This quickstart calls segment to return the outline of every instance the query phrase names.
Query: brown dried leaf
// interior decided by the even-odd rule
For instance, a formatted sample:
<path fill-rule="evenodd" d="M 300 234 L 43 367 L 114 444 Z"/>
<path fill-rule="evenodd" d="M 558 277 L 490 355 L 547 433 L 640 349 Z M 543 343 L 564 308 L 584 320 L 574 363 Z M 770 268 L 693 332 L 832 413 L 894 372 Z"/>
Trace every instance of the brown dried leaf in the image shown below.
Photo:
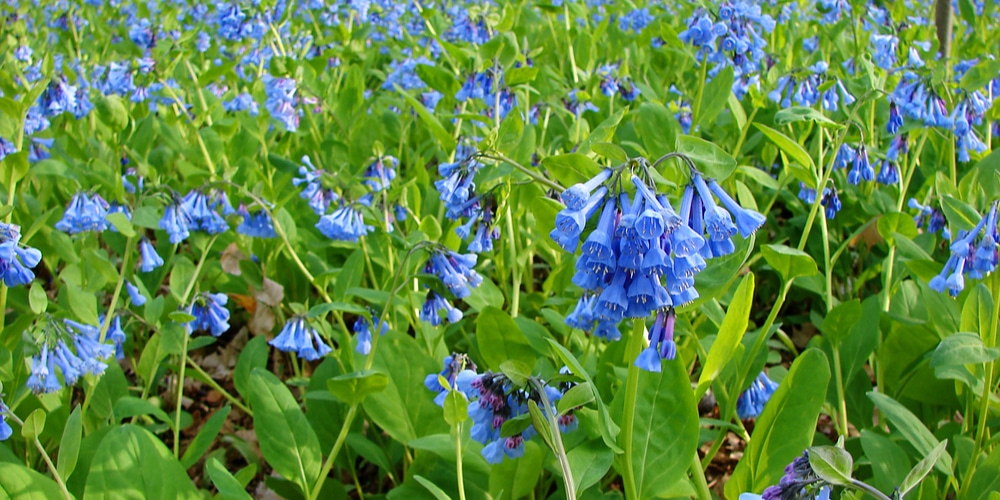
<path fill-rule="evenodd" d="M 279 306 L 284 297 L 283 286 L 272 280 L 265 277 L 263 280 L 263 290 L 253 290 L 253 295 L 255 299 L 262 303 L 272 306 Z"/>
<path fill-rule="evenodd" d="M 248 258 L 240 251 L 235 243 L 230 243 L 222 253 L 220 260 L 221 268 L 227 273 L 237 276 L 241 276 L 241 270 L 239 266 L 239 262 Z"/>

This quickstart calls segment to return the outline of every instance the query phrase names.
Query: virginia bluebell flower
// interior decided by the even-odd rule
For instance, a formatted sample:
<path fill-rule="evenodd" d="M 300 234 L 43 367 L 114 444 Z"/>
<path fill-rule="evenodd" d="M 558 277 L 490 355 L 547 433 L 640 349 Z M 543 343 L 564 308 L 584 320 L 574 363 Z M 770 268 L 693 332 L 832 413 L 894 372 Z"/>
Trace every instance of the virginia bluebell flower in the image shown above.
<path fill-rule="evenodd" d="M 353 326 L 357 343 L 355 351 L 366 356 L 370 353 L 372 344 L 372 329 L 368 319 L 364 316 L 359 316 Z M 388 332 L 390 326 L 386 323 L 380 323 L 379 318 L 374 316 L 373 321 L 376 328 L 381 336 Z"/>
<path fill-rule="evenodd" d="M 315 226 L 319 231 L 330 239 L 342 241 L 357 242 L 359 238 L 365 236 L 370 232 L 374 230 L 374 226 L 366 225 L 360 211 L 352 204 L 345 204 L 333 212 L 322 216 Z"/>
<path fill-rule="evenodd" d="M 777 485 L 770 486 L 763 491 L 762 500 L 784 500 L 805 499 L 828 500 L 832 491 L 832 487 L 817 476 L 811 467 L 809 460 L 808 450 L 803 455 L 794 459 L 784 470 L 784 474 Z"/>
<path fill-rule="evenodd" d="M 35 276 L 31 269 L 38 265 L 41 259 L 41 252 L 37 249 L 20 244 L 20 225 L 0 222 L 0 280 L 8 287 L 14 287 L 30 283 Z"/>
<path fill-rule="evenodd" d="M 875 180 L 875 170 L 871 165 L 865 144 L 861 144 L 858 148 L 856 154 L 852 163 L 852 167 L 848 174 L 847 179 L 850 184 L 855 185 L 860 184 L 862 180 L 869 182 Z"/>
<path fill-rule="evenodd" d="M 15 145 L 4 137 L 0 136 L 0 162 L 8 155 L 16 153 L 17 149 Z"/>
<path fill-rule="evenodd" d="M 871 36 L 872 54 L 872 60 L 878 67 L 888 70 L 895 68 L 897 59 L 898 44 L 899 40 L 895 35 L 889 34 L 874 34 Z"/>
<path fill-rule="evenodd" d="M 478 376 L 476 366 L 466 354 L 453 353 L 444 358 L 442 372 L 429 374 L 425 377 L 424 384 L 427 389 L 437 394 L 434 400 L 435 404 L 442 407 L 449 391 L 453 388 L 462 392 L 469 400 L 478 394 L 478 390 L 472 387 L 473 380 Z M 442 386 L 442 378 L 448 383 Z"/>
<path fill-rule="evenodd" d="M 268 342 L 273 347 L 283 352 L 289 352 L 296 353 L 298 357 L 310 361 L 315 361 L 324 357 L 332 351 L 331 347 L 325 342 L 316 329 L 311 326 L 305 317 L 298 315 L 289 319 L 276 337 Z"/>
<path fill-rule="evenodd" d="M 452 220 L 458 220 L 463 217 L 472 217 L 479 208 L 479 199 L 476 195 L 475 175 L 483 165 L 478 159 L 476 147 L 466 144 L 460 144 L 456 150 L 454 162 L 438 164 L 438 172 L 443 178 L 434 182 L 435 187 L 439 193 L 439 197 L 446 209 L 445 216 Z"/>
<path fill-rule="evenodd" d="M 433 326 L 439 326 L 443 321 L 440 311 L 445 311 L 445 318 L 450 323 L 455 323 L 459 321 L 463 318 L 463 312 L 455 307 L 446 299 L 433 290 L 429 290 L 424 303 L 421 309 L 420 316 L 421 320 L 429 323 Z"/>
<path fill-rule="evenodd" d="M 681 41 L 692 44 L 699 49 L 696 56 L 700 64 L 712 64 L 708 72 L 708 77 L 714 77 L 724 67 L 733 66 L 735 78 L 732 89 L 738 100 L 742 98 L 751 86 L 756 83 L 761 64 L 766 60 L 765 48 L 768 44 L 761 34 L 773 31 L 776 23 L 772 17 L 762 13 L 760 5 L 748 0 L 726 1 L 718 8 L 718 21 L 713 23 L 709 13 L 702 8 L 696 9 L 688 21 L 688 28 L 678 35 Z"/>
<path fill-rule="evenodd" d="M 298 102 L 296 80 L 285 77 L 274 78 L 267 74 L 263 78 L 265 86 L 265 107 L 272 117 L 280 121 L 289 132 L 295 132 L 298 128 L 300 120 L 300 114 L 296 106 Z"/>
<path fill-rule="evenodd" d="M 40 353 L 32 357 L 30 375 L 26 383 L 27 387 L 37 394 L 57 391 L 65 386 L 72 386 L 83 374 L 101 375 L 107 367 L 105 360 L 113 355 L 115 349 L 113 345 L 99 342 L 100 328 L 67 319 L 61 321 L 50 319 L 42 325 L 43 332 L 39 347 Z M 56 372 L 57 368 L 63 374 L 61 383 Z"/>
<path fill-rule="evenodd" d="M 107 340 L 113 343 L 115 350 L 115 358 L 120 361 L 124 359 L 124 343 L 126 340 L 126 335 L 121 324 L 121 318 L 119 315 L 115 315 L 109 328 L 106 335 Z M 103 327 L 103 322 L 107 320 L 107 316 L 102 316 L 101 321 Z"/>
<path fill-rule="evenodd" d="M 11 437 L 13 430 L 9 424 L 5 420 L 5 415 L 9 410 L 1 398 L 0 400 L 0 441 L 4 441 Z"/>
<path fill-rule="evenodd" d="M 139 243 L 140 257 L 141 257 L 140 266 L 140 270 L 143 272 L 149 272 L 163 265 L 164 261 L 158 254 L 150 241 L 146 238 L 142 237 Z"/>
<path fill-rule="evenodd" d="M 569 111 L 570 111 L 578 120 L 584 111 L 589 111 L 598 112 L 601 110 L 589 100 L 580 101 L 577 90 L 573 88 L 567 95 L 567 97 L 562 99 L 563 106 Z"/>
<path fill-rule="evenodd" d="M 652 372 L 661 372 L 661 360 L 673 360 L 676 356 L 676 344 L 674 340 L 674 330 L 676 315 L 673 308 L 669 308 L 665 311 L 661 310 L 657 314 L 653 326 L 648 332 L 649 345 L 639 355 L 634 362 L 637 367 Z"/>
<path fill-rule="evenodd" d="M 483 278 L 473 269 L 478 259 L 475 254 L 461 254 L 451 251 L 435 249 L 425 265 L 425 272 L 438 276 L 448 290 L 458 298 L 465 298 L 471 294 L 471 289 L 479 286 Z"/>
<path fill-rule="evenodd" d="M 451 25 L 443 34 L 443 39 L 453 43 L 459 41 L 467 42 L 476 45 L 480 45 L 489 41 L 492 36 L 492 31 L 486 22 L 485 17 L 481 15 L 472 17 L 467 7 L 460 5 L 455 5 L 447 8 L 446 12 L 451 21 Z"/>
<path fill-rule="evenodd" d="M 201 230 L 209 234 L 218 234 L 227 231 L 229 227 L 222 215 L 215 211 L 221 205 L 224 212 L 236 213 L 222 194 L 214 192 L 215 196 L 211 199 L 200 190 L 191 190 L 180 202 L 189 219 L 189 228 L 193 230 Z"/>
<path fill-rule="evenodd" d="M 919 211 L 914 220 L 918 228 L 922 228 L 926 227 L 926 231 L 937 232 L 946 228 L 946 220 L 942 212 L 928 205 L 922 205 L 915 198 L 910 198 L 908 202 L 908 207 Z"/>
<path fill-rule="evenodd" d="M 951 296 L 956 296 L 964 289 L 965 281 L 965 275 L 975 279 L 980 279 L 995 271 L 998 259 L 997 252 L 997 242 L 1000 238 L 998 232 L 997 221 L 998 213 L 997 204 L 993 203 L 986 215 L 982 217 L 975 227 L 969 231 L 959 231 L 952 241 L 950 247 L 950 256 L 941 273 L 933 278 L 928 284 L 931 289 L 943 293 L 946 289 Z"/>
<path fill-rule="evenodd" d="M 310 156 L 303 156 L 301 160 L 305 165 L 299 167 L 299 173 L 300 177 L 293 178 L 292 183 L 298 187 L 303 187 L 299 197 L 308 200 L 309 207 L 320 216 L 325 214 L 330 204 L 339 201 L 339 196 L 332 190 L 323 188 L 321 180 L 324 171 L 316 168 L 311 161 Z"/>
<path fill-rule="evenodd" d="M 642 8 L 630 11 L 619 17 L 618 24 L 620 30 L 624 32 L 633 31 L 639 34 L 655 19 L 650 13 L 648 8 Z"/>
<path fill-rule="evenodd" d="M 75 234 L 88 231 L 101 232 L 108 228 L 107 216 L 109 205 L 98 193 L 91 196 L 86 193 L 80 192 L 72 198 L 61 220 L 56 223 L 54 227 L 69 234 Z"/>
<path fill-rule="evenodd" d="M 524 441 L 536 434 L 532 425 L 520 433 L 506 438 L 501 436 L 501 428 L 505 422 L 527 412 L 527 396 L 524 391 L 512 388 L 510 382 L 504 375 L 487 372 L 473 380 L 471 386 L 479 392 L 479 398 L 469 404 L 468 412 L 473 424 L 470 433 L 474 440 L 484 445 L 481 453 L 488 463 L 493 464 L 501 463 L 505 456 L 509 458 L 518 458 L 524 454 Z"/>
<path fill-rule="evenodd" d="M 749 387 L 740 394 L 737 403 L 737 415 L 742 420 L 758 417 L 762 412 L 766 404 L 779 386 L 774 382 L 762 371 Z"/>
<path fill-rule="evenodd" d="M 141 293 L 137 286 L 126 280 L 125 282 L 126 288 L 131 300 L 132 304 L 137 306 L 141 306 L 145 304 L 147 300 L 145 296 L 141 294 Z"/>
<path fill-rule="evenodd" d="M 364 179 L 363 183 L 373 191 L 380 191 L 387 190 L 392 182 L 396 177 L 396 173 L 395 168 L 399 162 L 395 157 L 389 156 L 380 156 L 364 171 Z"/>
<path fill-rule="evenodd" d="M 197 296 L 187 310 L 195 319 L 187 324 L 188 333 L 198 330 L 207 331 L 216 337 L 229 330 L 230 311 L 225 307 L 229 298 L 223 293 L 202 293 Z"/>
<path fill-rule="evenodd" d="M 261 209 L 251 213 L 247 210 L 244 204 L 241 204 L 237 212 L 243 219 L 241 223 L 236 229 L 237 233 L 252 237 L 261 238 L 273 238 L 278 237 L 271 218 L 266 210 Z"/>
<path fill-rule="evenodd" d="M 877 182 L 886 185 L 893 185 L 898 184 L 900 179 L 898 167 L 894 162 L 887 159 L 879 161 L 879 170 L 876 178 Z"/>

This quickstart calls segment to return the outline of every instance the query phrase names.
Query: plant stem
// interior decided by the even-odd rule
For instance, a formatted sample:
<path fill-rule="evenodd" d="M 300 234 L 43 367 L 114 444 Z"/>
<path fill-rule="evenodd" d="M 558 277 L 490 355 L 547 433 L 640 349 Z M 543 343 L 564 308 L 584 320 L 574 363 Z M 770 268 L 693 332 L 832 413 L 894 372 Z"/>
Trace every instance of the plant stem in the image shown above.
<path fill-rule="evenodd" d="M 851 485 L 855 488 L 861 490 L 867 493 L 880 500 L 890 500 L 890 498 L 885 495 L 875 488 L 862 481 L 855 479 L 851 479 Z"/>
<path fill-rule="evenodd" d="M 994 383 L 994 375 L 996 364 L 995 360 L 984 363 L 985 377 L 980 403 L 976 433 L 973 451 L 962 482 L 961 493 L 967 492 L 972 477 L 977 468 L 979 456 L 983 449 L 983 444 L 987 434 L 987 422 L 989 415 L 989 405 Z M 1000 305 L 996 301 L 1000 294 L 1000 275 L 994 272 L 990 279 L 992 294 L 994 300 L 991 323 L 987 332 L 980 332 L 986 348 L 996 347 L 998 324 L 1000 320 Z"/>
<path fill-rule="evenodd" d="M 69 492 L 65 483 L 58 472 L 57 468 L 54 464 L 43 446 L 37 436 L 33 436 L 33 442 L 36 448 L 40 453 L 42 457 L 63 494 L 64 498 L 67 500 L 73 500 L 74 498 Z M 12 411 L 8 410 L 6 413 L 9 418 L 23 428 L 24 422 Z"/>
<path fill-rule="evenodd" d="M 482 157 L 505 162 L 513 166 L 530 177 L 534 180 L 558 192 L 565 191 L 565 188 L 559 184 L 522 165 L 518 162 L 506 156 L 499 152 L 494 152 L 490 154 L 484 154 Z"/>
<path fill-rule="evenodd" d="M 633 430 L 638 386 L 639 368 L 635 365 L 634 361 L 641 351 L 645 332 L 645 323 L 641 320 L 634 320 L 633 329 L 626 351 L 626 360 L 628 366 L 620 445 L 624 452 L 623 457 L 624 465 L 622 475 L 626 500 L 633 500 L 639 499 L 635 477 L 632 455 Z"/>
<path fill-rule="evenodd" d="M 712 496 L 705 477 L 697 451 L 696 449 L 692 456 L 692 460 L 690 466 L 690 472 L 692 476 L 692 479 L 698 493 L 698 499 L 711 500 Z"/>
<path fill-rule="evenodd" d="M 113 315 L 125 281 L 125 277 L 129 262 L 135 243 L 136 236 L 134 236 L 128 238 L 125 244 L 125 251 L 122 259 L 122 263 L 117 282 L 103 323 L 100 329 L 99 342 L 104 343 L 108 331 L 111 323 L 111 316 Z"/>
<path fill-rule="evenodd" d="M 464 483 L 463 465 L 461 439 L 462 441 L 462 425 L 459 421 L 455 426 L 456 456 L 456 472 L 459 491 L 459 500 L 465 500 L 466 498 Z"/>
<path fill-rule="evenodd" d="M 234 405 L 236 406 L 249 416 L 253 416 L 252 410 L 226 390 L 220 386 L 217 382 L 185 353 L 185 361 L 190 364 L 191 368 L 200 374 L 204 378 L 207 385 L 221 394 Z"/>
<path fill-rule="evenodd" d="M 508 238 L 510 257 L 511 255 L 511 267 L 510 271 L 511 275 L 511 306 L 510 315 L 515 318 L 519 315 L 519 303 L 521 283 L 521 277 L 520 268 L 517 255 L 516 240 L 516 236 L 509 199 L 505 210 L 506 225 L 506 229 L 509 234 Z"/>
<path fill-rule="evenodd" d="M 564 487 L 567 499 L 575 500 L 577 496 L 575 488 L 575 484 L 562 439 L 561 434 L 554 410 L 554 406 L 551 402 L 546 393 L 543 384 L 533 377 L 531 381 L 539 395 L 543 408 L 542 410 L 548 421 L 551 433 L 552 441 L 555 449 L 553 450 L 558 460 L 563 476 Z"/>

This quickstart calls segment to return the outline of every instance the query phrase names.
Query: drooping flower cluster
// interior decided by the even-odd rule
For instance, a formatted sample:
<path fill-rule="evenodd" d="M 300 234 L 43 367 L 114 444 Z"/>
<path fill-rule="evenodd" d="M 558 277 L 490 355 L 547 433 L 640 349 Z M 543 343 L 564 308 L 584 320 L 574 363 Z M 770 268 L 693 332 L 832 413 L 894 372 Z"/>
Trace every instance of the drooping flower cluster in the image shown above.
<path fill-rule="evenodd" d="M 841 209 L 842 205 L 835 186 L 831 185 L 832 186 L 824 188 L 821 200 L 821 204 L 824 208 L 826 218 L 832 220 Z M 803 182 L 800 182 L 800 190 L 797 197 L 810 206 L 816 202 L 817 190 L 809 187 Z"/>
<path fill-rule="evenodd" d="M 445 319 L 450 323 L 454 324 L 462 319 L 464 315 L 462 311 L 457 308 L 448 300 L 433 290 L 429 290 L 420 312 L 420 319 L 431 324 L 433 326 L 440 326 Z M 445 311 L 442 319 L 441 311 Z"/>
<path fill-rule="evenodd" d="M 186 325 L 189 334 L 197 330 L 207 331 L 216 337 L 229 330 L 230 311 L 225 307 L 228 301 L 228 296 L 223 293 L 202 293 L 195 297 L 187 312 L 195 318 Z"/>
<path fill-rule="evenodd" d="M 109 225 L 106 219 L 110 206 L 99 194 L 90 195 L 81 191 L 73 196 L 61 220 L 56 223 L 54 227 L 69 234 L 75 234 L 90 231 L 100 232 L 106 230 Z"/>
<path fill-rule="evenodd" d="M 469 416 L 473 422 L 470 432 L 471 438 L 484 445 L 481 453 L 488 463 L 493 464 L 501 463 L 505 457 L 513 459 L 523 456 L 525 442 L 538 433 L 531 424 L 520 426 L 511 431 L 511 435 L 504 436 L 503 427 L 505 423 L 513 419 L 526 419 L 528 411 L 528 400 L 534 400 L 543 412 L 555 412 L 554 406 L 546 409 L 539 394 L 532 388 L 518 388 L 503 374 L 488 371 L 472 380 L 469 388 L 478 392 L 478 398 L 470 402 L 468 409 Z M 550 402 L 554 405 L 573 384 L 561 384 L 558 389 L 549 385 L 544 385 L 544 390 Z M 559 427 L 561 432 L 569 432 L 575 429 L 577 425 L 576 418 L 571 411 L 559 418 Z M 460 385 L 459 390 L 467 390 Z"/>
<path fill-rule="evenodd" d="M 197 189 L 191 191 L 181 199 L 176 198 L 164 208 L 164 214 L 159 223 L 160 228 L 167 232 L 171 243 L 177 244 L 189 237 L 191 231 L 200 230 L 210 234 L 221 234 L 230 228 L 224 217 L 236 213 L 224 192 L 218 191 L 212 191 L 210 196 Z M 217 212 L 220 208 L 222 213 Z"/>
<path fill-rule="evenodd" d="M 804 451 L 802 456 L 796 458 L 786 467 L 778 485 L 770 486 L 764 490 L 762 496 L 763 500 L 788 500 L 812 498 L 825 500 L 829 499 L 832 487 L 820 479 L 813 470 L 809 461 L 808 451 Z"/>
<path fill-rule="evenodd" d="M 561 198 L 566 208 L 557 214 L 556 226 L 549 235 L 561 248 L 574 254 L 580 245 L 581 253 L 572 282 L 585 290 L 574 310 L 566 319 L 568 325 L 611 340 L 619 339 L 618 323 L 625 318 L 642 318 L 669 307 L 683 305 L 698 297 L 693 278 L 705 267 L 707 259 L 728 255 L 736 249 L 732 238 L 738 233 L 747 238 L 765 222 L 764 215 L 743 208 L 712 179 L 707 180 L 692 167 L 692 178 L 681 199 L 681 209 L 677 213 L 667 196 L 655 194 L 653 185 L 635 175 L 630 176 L 637 193 L 631 197 L 625 192 L 612 193 L 608 185 L 617 190 L 624 166 L 616 172 L 606 169 L 585 183 L 575 185 L 563 192 Z M 649 338 L 657 359 L 672 357 L 672 313 L 659 314 Z M 639 360 L 640 366 L 649 369 L 657 367 L 649 351 Z M 596 229 L 584 236 L 588 220 L 600 210 Z M 640 168 L 648 180 L 645 159 L 627 164 Z"/>
<path fill-rule="evenodd" d="M 261 238 L 276 238 L 277 234 L 270 216 L 266 210 L 261 209 L 254 212 L 249 212 L 245 205 L 241 204 L 237 212 L 243 219 L 241 223 L 237 226 L 236 231 L 240 234 L 252 237 Z"/>
<path fill-rule="evenodd" d="M 160 257 L 152 243 L 147 238 L 143 237 L 139 241 L 140 258 L 139 269 L 143 272 L 150 272 L 164 264 L 164 260 Z"/>
<path fill-rule="evenodd" d="M 918 214 L 914 216 L 914 220 L 918 228 L 925 228 L 930 232 L 937 232 L 943 230 L 947 231 L 946 220 L 943 214 L 940 210 L 934 208 L 929 205 L 922 205 L 915 198 L 910 198 L 908 202 L 908 207 L 912 209 L 918 210 Z"/>
<path fill-rule="evenodd" d="M 971 230 L 959 230 L 950 244 L 951 254 L 940 274 L 932 279 L 929 283 L 930 288 L 941 293 L 947 292 L 955 298 L 964 288 L 966 276 L 975 279 L 982 279 L 996 269 L 998 258 L 998 248 L 997 243 L 1000 238 L 998 231 L 998 209 L 996 202 L 991 205 L 989 210 Z"/>
<path fill-rule="evenodd" d="M 305 317 L 301 315 L 296 315 L 288 320 L 278 335 L 268 342 L 272 347 L 284 352 L 293 352 L 299 357 L 308 361 L 313 361 L 323 358 L 333 350 L 326 343 L 315 328 L 311 326 Z"/>
<path fill-rule="evenodd" d="M 36 276 L 31 269 L 38 265 L 41 259 L 41 252 L 34 248 L 20 244 L 21 233 L 19 225 L 0 222 L 0 279 L 6 287 L 14 287 L 29 284 Z"/>
<path fill-rule="evenodd" d="M 100 342 L 100 328 L 67 319 L 59 320 L 51 319 L 41 326 L 39 345 L 40 352 L 31 358 L 31 366 L 30 375 L 26 383 L 27 387 L 37 394 L 53 392 L 72 385 L 84 374 L 101 375 L 107 367 L 106 360 L 114 354 L 115 346 Z M 56 369 L 62 374 L 61 382 Z"/>
<path fill-rule="evenodd" d="M 764 407 L 774 393 L 777 389 L 779 385 L 774 382 L 762 371 L 749 387 L 740 394 L 737 401 L 737 415 L 742 420 L 758 417 L 763 411 Z"/>
<path fill-rule="evenodd" d="M 465 354 L 453 353 L 444 358 L 442 372 L 429 374 L 425 377 L 424 384 L 430 391 L 438 393 L 433 402 L 439 406 L 443 407 L 445 399 L 450 390 L 455 389 L 462 391 L 467 398 L 471 399 L 479 393 L 472 386 L 473 380 L 478 377 L 476 364 Z"/>
<path fill-rule="evenodd" d="M 302 177 L 297 177 L 292 180 L 293 185 L 302 188 L 300 197 L 307 200 L 310 207 L 316 213 L 321 216 L 325 214 L 331 203 L 336 203 L 340 198 L 338 194 L 329 188 L 324 188 L 321 181 L 324 171 L 314 166 L 309 156 L 303 156 L 301 160 L 304 165 L 299 167 L 298 173 Z"/>
<path fill-rule="evenodd" d="M 627 76 L 618 76 L 617 72 L 619 68 L 619 64 L 615 63 L 600 66 L 595 72 L 600 79 L 600 89 L 603 94 L 608 97 L 613 97 L 617 92 L 625 101 L 630 102 L 635 100 L 641 92 L 631 79 Z"/>
<path fill-rule="evenodd" d="M 297 90 L 297 85 L 294 79 L 283 77 L 274 78 L 267 74 L 263 78 L 266 98 L 265 107 L 272 117 L 280 121 L 289 132 L 294 132 L 299 128 L 300 114 L 296 106 L 299 100 L 296 94 Z"/>
<path fill-rule="evenodd" d="M 472 145 L 460 144 L 456 150 L 455 161 L 440 164 L 437 169 L 442 178 L 433 183 L 445 208 L 445 217 L 454 221 L 460 221 L 465 218 L 465 222 L 455 227 L 456 234 L 463 240 L 471 239 L 466 250 L 475 253 L 487 252 L 493 250 L 493 241 L 499 238 L 500 234 L 495 222 L 493 197 L 489 194 L 482 196 L 476 193 L 475 175 L 483 165 L 478 159 L 477 151 Z"/>
<path fill-rule="evenodd" d="M 823 108 L 829 111 L 837 111 L 841 103 L 847 107 L 857 101 L 838 78 L 832 86 L 821 92 L 820 87 L 827 79 L 828 64 L 824 61 L 820 61 L 809 67 L 808 72 L 804 77 L 797 77 L 791 74 L 778 78 L 777 87 L 767 95 L 771 100 L 785 108 L 791 107 L 793 103 L 799 106 L 812 107 L 822 99 Z"/>
<path fill-rule="evenodd" d="M 0 400 L 0 441 L 4 441 L 11 437 L 13 430 L 10 425 L 6 421 L 6 414 L 9 410 L 1 398 Z"/>
<path fill-rule="evenodd" d="M 434 62 L 422 56 L 417 58 L 408 58 L 390 63 L 388 74 L 382 88 L 388 90 L 394 89 L 398 86 L 401 90 L 421 90 L 427 88 L 427 84 L 418 76 L 415 68 L 419 65 L 435 66 Z M 443 95 L 436 90 L 426 90 L 417 95 L 418 100 L 429 110 L 433 112 Z"/>
<path fill-rule="evenodd" d="M 478 259 L 475 254 L 460 254 L 456 252 L 439 249 L 434 249 L 424 268 L 425 272 L 437 276 L 451 293 L 457 298 L 462 299 L 468 297 L 471 293 L 471 289 L 479 286 L 482 282 L 482 277 L 476 272 L 474 268 Z"/>
<path fill-rule="evenodd" d="M 355 351 L 359 353 L 367 356 L 371 351 L 373 337 L 371 324 L 366 316 L 359 316 L 353 326 L 357 343 Z M 373 315 L 374 329 L 378 330 L 379 334 L 383 335 L 389 331 L 389 324 L 381 322 L 377 316 Z"/>

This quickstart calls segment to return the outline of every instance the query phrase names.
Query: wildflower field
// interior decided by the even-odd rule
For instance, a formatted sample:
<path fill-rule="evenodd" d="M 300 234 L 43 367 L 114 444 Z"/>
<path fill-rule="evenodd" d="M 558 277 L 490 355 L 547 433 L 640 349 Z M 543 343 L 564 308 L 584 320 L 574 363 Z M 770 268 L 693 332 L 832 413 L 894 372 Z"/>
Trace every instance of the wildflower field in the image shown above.
<path fill-rule="evenodd" d="M 998 274 L 1000 138 L 1000 8 L 992 0 L 702 0 L 698 1 L 318 0 L 6 0 L 0 11 L 0 498 L 577 499 L 1000 499 L 1000 278 Z"/>

